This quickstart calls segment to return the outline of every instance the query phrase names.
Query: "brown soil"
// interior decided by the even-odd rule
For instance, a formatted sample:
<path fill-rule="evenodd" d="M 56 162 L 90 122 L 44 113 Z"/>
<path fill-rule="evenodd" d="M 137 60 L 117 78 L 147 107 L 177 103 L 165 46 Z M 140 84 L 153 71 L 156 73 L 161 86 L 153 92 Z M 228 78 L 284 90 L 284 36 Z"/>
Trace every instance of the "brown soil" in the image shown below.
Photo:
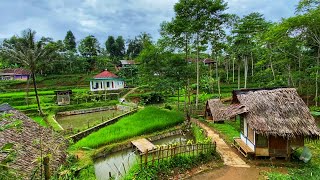
<path fill-rule="evenodd" d="M 224 167 L 214 170 L 200 173 L 189 178 L 191 180 L 213 180 L 211 179 L 226 180 L 236 179 L 239 180 L 254 180 L 267 179 L 266 173 L 268 172 L 272 172 L 276 171 L 282 173 L 287 173 L 287 169 L 285 168 L 278 168 L 276 169 L 268 167 L 254 167 L 246 168 L 236 167 L 224 166 Z"/>
<path fill-rule="evenodd" d="M 209 166 L 205 165 L 201 167 L 196 168 L 188 172 L 183 176 L 176 177 L 173 179 L 178 179 L 185 178 L 197 180 L 215 179 L 224 180 L 234 179 L 241 180 L 246 180 L 267 179 L 267 172 L 274 172 L 274 171 L 286 174 L 288 169 L 284 167 L 271 168 L 270 166 L 278 165 L 280 166 L 288 162 L 281 159 L 277 159 L 273 160 L 268 159 L 250 160 L 246 159 L 232 147 L 228 146 L 218 134 L 204 123 L 200 122 L 195 119 L 191 120 L 196 123 L 204 129 L 209 137 L 216 142 L 217 148 L 217 152 L 221 155 L 223 162 L 226 165 L 218 169 L 219 166 Z M 261 167 L 265 165 L 266 167 Z"/>

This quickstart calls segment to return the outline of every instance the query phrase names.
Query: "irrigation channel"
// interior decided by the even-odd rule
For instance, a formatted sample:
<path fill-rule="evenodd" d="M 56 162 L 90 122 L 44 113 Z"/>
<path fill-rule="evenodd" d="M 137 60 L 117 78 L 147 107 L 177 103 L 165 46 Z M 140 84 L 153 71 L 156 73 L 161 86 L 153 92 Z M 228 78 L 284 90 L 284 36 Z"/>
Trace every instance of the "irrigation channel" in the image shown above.
<path fill-rule="evenodd" d="M 110 176 L 110 174 L 116 179 L 121 179 L 125 174 L 132 166 L 136 161 L 137 163 L 138 156 L 131 147 L 130 149 L 127 149 L 120 151 L 114 153 L 109 155 L 105 158 L 98 159 L 96 160 L 94 165 L 96 178 L 99 180 L 108 180 Z M 189 140 L 194 140 L 193 136 L 191 135 L 176 135 L 157 140 L 152 142 L 153 144 L 158 145 L 166 145 L 176 143 L 180 143 L 180 142 L 184 144 Z"/>

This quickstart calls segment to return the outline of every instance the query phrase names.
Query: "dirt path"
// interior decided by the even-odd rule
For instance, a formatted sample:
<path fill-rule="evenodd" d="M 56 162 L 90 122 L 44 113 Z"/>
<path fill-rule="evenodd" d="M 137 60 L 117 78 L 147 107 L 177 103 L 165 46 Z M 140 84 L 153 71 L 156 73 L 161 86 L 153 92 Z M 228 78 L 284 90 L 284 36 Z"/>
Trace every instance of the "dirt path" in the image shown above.
<path fill-rule="evenodd" d="M 234 179 L 241 180 L 254 180 L 265 179 L 267 178 L 265 174 L 267 174 L 265 172 L 271 171 L 270 168 L 266 168 L 264 167 L 260 168 L 252 167 L 248 168 L 238 167 L 234 167 L 226 166 L 219 169 L 213 170 L 215 171 L 204 172 L 191 177 L 190 180 L 200 180 L 198 179 L 205 180 L 210 180 L 214 179 L 219 180 L 230 180 Z"/>
<path fill-rule="evenodd" d="M 136 87 L 132 89 L 123 96 L 121 98 L 125 99 L 128 95 L 132 93 L 138 88 L 140 87 Z"/>
<path fill-rule="evenodd" d="M 221 139 L 217 133 L 216 133 L 209 127 L 203 123 L 195 119 L 190 120 L 195 123 L 196 123 L 207 132 L 208 137 L 209 137 L 214 141 L 216 142 L 216 149 L 217 151 L 221 156 L 223 160 L 225 165 L 235 167 L 249 168 L 250 166 L 244 161 L 235 153 L 233 151 L 224 141 L 222 138 Z"/>

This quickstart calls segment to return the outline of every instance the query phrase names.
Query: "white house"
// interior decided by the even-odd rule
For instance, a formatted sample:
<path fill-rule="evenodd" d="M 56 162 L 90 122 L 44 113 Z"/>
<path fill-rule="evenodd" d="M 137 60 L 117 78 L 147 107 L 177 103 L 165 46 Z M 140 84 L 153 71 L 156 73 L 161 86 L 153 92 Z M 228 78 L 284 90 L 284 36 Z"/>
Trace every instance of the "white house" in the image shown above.
<path fill-rule="evenodd" d="M 98 74 L 92 79 L 90 81 L 90 90 L 92 91 L 111 90 L 115 90 L 124 88 L 125 83 L 124 83 L 123 79 L 120 78 L 116 75 L 106 70 L 104 70 L 104 71 Z"/>

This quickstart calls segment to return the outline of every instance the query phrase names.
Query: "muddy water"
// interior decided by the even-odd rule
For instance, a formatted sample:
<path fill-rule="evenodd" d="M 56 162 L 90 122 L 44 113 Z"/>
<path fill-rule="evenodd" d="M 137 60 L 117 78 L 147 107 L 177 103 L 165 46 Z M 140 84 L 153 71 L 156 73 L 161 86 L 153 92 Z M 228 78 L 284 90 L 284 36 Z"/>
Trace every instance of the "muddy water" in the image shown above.
<path fill-rule="evenodd" d="M 95 162 L 95 170 L 96 178 L 99 180 L 108 180 L 109 178 L 109 172 L 116 179 L 121 179 L 137 160 L 138 157 L 135 152 L 134 153 L 132 149 L 127 149 L 109 155 L 105 158 L 99 159 Z M 185 143 L 190 139 L 191 140 L 194 138 L 190 135 L 186 136 L 180 135 L 176 135 L 170 137 L 159 140 L 153 142 L 155 145 L 170 144 L 178 142 Z"/>

